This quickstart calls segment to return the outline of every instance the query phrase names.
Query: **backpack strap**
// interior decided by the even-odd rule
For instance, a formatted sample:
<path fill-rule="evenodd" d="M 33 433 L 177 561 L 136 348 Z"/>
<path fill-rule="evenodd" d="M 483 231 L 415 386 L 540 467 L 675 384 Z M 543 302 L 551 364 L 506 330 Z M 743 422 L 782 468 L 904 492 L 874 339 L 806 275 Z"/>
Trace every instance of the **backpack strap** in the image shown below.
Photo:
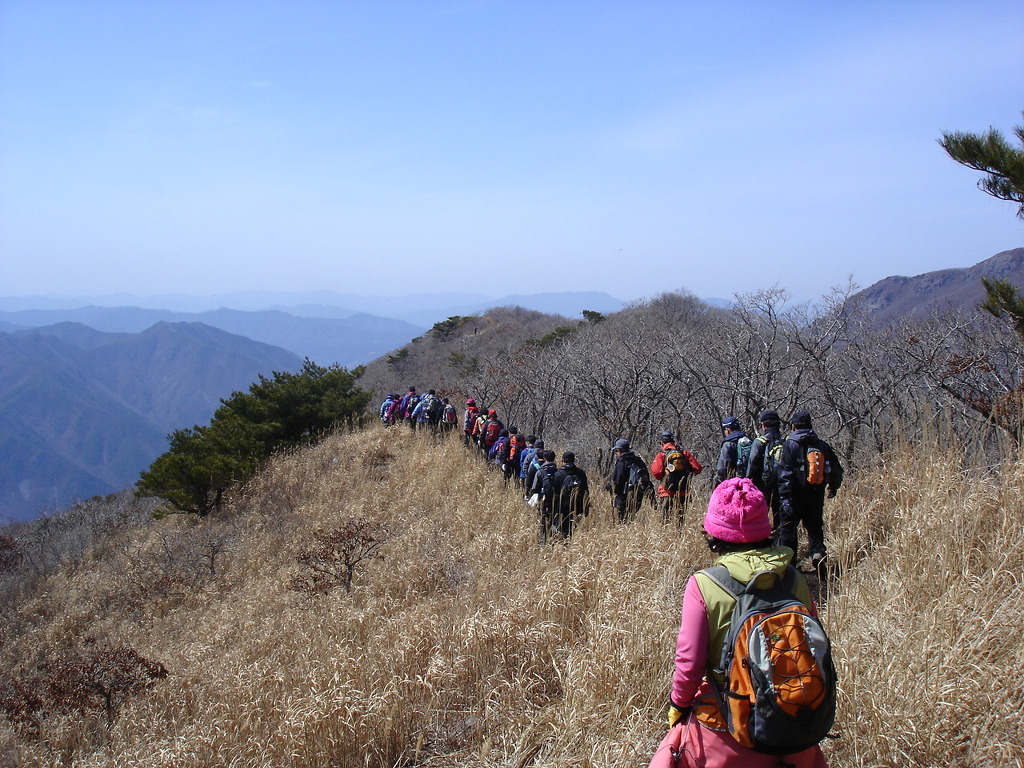
<path fill-rule="evenodd" d="M 735 579 L 724 565 L 716 565 L 701 571 L 704 575 L 734 599 L 738 599 L 739 595 L 750 592 L 756 589 L 755 584 L 761 575 L 771 574 L 777 577 L 775 583 L 780 583 L 787 592 L 794 593 L 797 577 L 797 571 L 792 565 L 788 565 L 780 578 L 775 570 L 765 570 L 755 573 L 751 579 L 745 584 Z"/>
<path fill-rule="evenodd" d="M 728 594 L 735 600 L 745 589 L 745 585 L 734 578 L 725 566 L 721 565 L 716 565 L 700 571 L 702 574 Z"/>

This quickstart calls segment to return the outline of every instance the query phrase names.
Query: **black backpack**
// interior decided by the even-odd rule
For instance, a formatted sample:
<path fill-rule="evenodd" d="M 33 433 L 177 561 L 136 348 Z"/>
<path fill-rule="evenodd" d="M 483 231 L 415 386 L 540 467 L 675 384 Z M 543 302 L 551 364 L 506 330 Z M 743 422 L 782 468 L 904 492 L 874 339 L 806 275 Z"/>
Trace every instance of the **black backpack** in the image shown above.
<path fill-rule="evenodd" d="M 646 496 L 653 488 L 653 484 L 651 480 L 647 466 L 642 460 L 636 458 L 629 464 L 629 472 L 624 489 L 624 493 L 629 496 L 634 495 L 641 497 Z"/>
<path fill-rule="evenodd" d="M 553 509 L 556 487 L 555 488 L 554 477 L 558 470 L 552 465 L 542 464 L 537 471 L 541 474 L 540 488 L 542 499 L 542 511 L 550 513 Z"/>
<path fill-rule="evenodd" d="M 576 471 L 564 471 L 563 476 L 558 488 L 558 501 L 559 513 L 581 515 L 585 513 L 586 505 L 586 490 L 583 479 Z"/>

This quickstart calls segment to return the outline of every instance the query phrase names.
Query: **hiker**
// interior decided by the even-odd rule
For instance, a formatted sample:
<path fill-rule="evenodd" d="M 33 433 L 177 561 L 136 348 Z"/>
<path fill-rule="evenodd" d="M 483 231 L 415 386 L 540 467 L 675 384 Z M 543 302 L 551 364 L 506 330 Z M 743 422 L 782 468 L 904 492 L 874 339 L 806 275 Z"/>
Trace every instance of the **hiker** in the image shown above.
<path fill-rule="evenodd" d="M 807 533 L 808 541 L 807 561 L 801 561 L 802 567 L 817 569 L 826 557 L 823 514 L 825 497 L 834 498 L 843 481 L 843 469 L 832 447 L 813 432 L 809 411 L 795 411 L 789 420 L 792 430 L 783 445 L 778 459 L 778 489 L 780 500 L 780 520 L 775 539 L 777 544 L 789 547 L 796 552 L 798 544 L 798 526 L 802 523 Z"/>
<path fill-rule="evenodd" d="M 554 476 L 555 498 L 552 513 L 552 529 L 558 532 L 563 540 L 569 540 L 578 521 L 589 513 L 589 487 L 586 473 L 576 465 L 574 452 L 567 451 L 562 454 L 562 465 Z"/>
<path fill-rule="evenodd" d="M 409 392 L 400 400 L 400 417 L 408 422 L 410 428 L 415 429 L 415 422 L 413 418 L 413 412 L 418 404 L 419 398 L 414 387 L 409 387 Z"/>
<path fill-rule="evenodd" d="M 474 445 L 483 452 L 483 439 L 484 429 L 487 422 L 487 412 L 480 408 L 473 425 L 471 436 Z M 486 460 L 486 452 L 484 456 Z"/>
<path fill-rule="evenodd" d="M 446 397 L 442 399 L 442 408 L 439 427 L 444 433 L 454 432 L 457 427 L 457 423 L 458 419 L 456 409 L 450 402 L 449 398 Z"/>
<path fill-rule="evenodd" d="M 779 521 L 779 501 L 777 463 L 783 441 L 780 430 L 781 420 L 776 410 L 766 409 L 761 412 L 758 418 L 761 434 L 753 440 L 748 461 L 747 475 L 764 495 L 771 513 L 773 535 L 777 532 Z"/>
<path fill-rule="evenodd" d="M 393 417 L 393 411 L 395 407 L 396 399 L 394 393 L 388 393 L 385 399 L 379 409 L 380 418 L 383 424 L 388 427 L 392 426 L 394 422 Z"/>
<path fill-rule="evenodd" d="M 433 432 L 436 432 L 438 427 L 443 410 L 443 404 L 441 400 L 437 395 L 435 389 L 430 389 L 427 394 L 423 396 L 414 413 L 414 418 L 417 424 L 423 427 L 429 426 Z"/>
<path fill-rule="evenodd" d="M 689 487 L 690 476 L 701 472 L 703 467 L 688 450 L 678 448 L 674 441 L 674 434 L 670 431 L 663 431 L 659 437 L 661 449 L 655 456 L 650 467 L 650 475 L 659 482 L 656 493 L 662 508 L 663 519 L 666 523 L 674 519 L 678 525 L 682 525 Z"/>
<path fill-rule="evenodd" d="M 506 485 L 515 477 L 518 481 L 521 455 L 525 447 L 526 441 L 515 426 L 508 427 L 509 437 L 508 444 L 504 454 L 502 466 L 501 466 Z"/>
<path fill-rule="evenodd" d="M 538 510 L 538 544 L 544 545 L 548 542 L 552 527 L 554 513 L 555 491 L 554 478 L 558 471 L 555 452 L 551 450 L 538 451 L 538 456 L 542 460 L 537 468 L 531 488 L 531 498 L 536 499 L 536 506 Z"/>
<path fill-rule="evenodd" d="M 745 477 L 752 441 L 743 430 L 739 421 L 735 416 L 729 416 L 723 420 L 721 426 L 724 436 L 716 469 L 716 479 L 719 484 L 733 477 Z"/>
<path fill-rule="evenodd" d="M 718 702 L 744 698 L 716 688 L 710 674 L 722 685 L 727 671 L 721 669 L 722 651 L 727 645 L 736 593 L 756 578 L 755 596 L 775 584 L 784 586 L 799 602 L 798 610 L 816 617 L 816 610 L 803 577 L 789 566 L 794 553 L 789 548 L 772 546 L 768 507 L 761 493 L 748 478 L 731 478 L 715 488 L 703 522 L 709 547 L 717 556 L 715 567 L 698 572 L 688 580 L 683 597 L 681 626 L 678 634 L 668 718 L 669 727 L 682 723 L 680 767 L 773 768 L 782 765 L 798 768 L 824 768 L 826 763 L 813 728 L 797 727 L 799 745 L 787 736 L 779 737 L 771 727 L 767 733 L 758 732 L 758 738 L 777 738 L 776 744 L 794 744 L 795 753 L 767 754 L 742 745 L 729 729 Z M 820 659 L 808 652 L 799 670 L 809 676 L 819 670 L 812 663 L 820 660 L 820 667 L 831 670 L 830 658 Z M 813 681 L 834 694 L 834 678 L 824 673 Z M 833 722 L 825 710 L 814 721 L 827 732 Z M 747 720 L 739 718 L 741 728 L 747 728 Z M 801 673 L 798 691 L 803 687 L 805 679 Z M 820 696 L 827 704 L 828 695 Z M 733 588 L 732 593 L 720 584 Z"/>
<path fill-rule="evenodd" d="M 634 519 L 645 499 L 652 494 L 653 487 L 646 463 L 637 454 L 632 451 L 629 441 L 625 439 L 618 439 L 611 449 L 616 457 L 611 479 L 606 488 L 613 494 L 613 506 L 616 511 L 617 522 L 623 523 Z"/>
<path fill-rule="evenodd" d="M 482 429 L 480 440 L 481 449 L 484 453 L 485 457 L 490 457 L 490 451 L 497 441 L 504 427 L 502 423 L 498 418 L 495 409 L 490 409 L 487 413 L 487 417 Z"/>
<path fill-rule="evenodd" d="M 527 465 L 524 470 L 523 483 L 524 491 L 528 500 L 534 492 L 534 483 L 537 473 L 544 461 L 545 446 L 543 440 L 537 439 L 534 444 L 534 450 L 533 455 L 528 462 L 525 458 L 524 461 Z"/>
<path fill-rule="evenodd" d="M 499 432 L 497 440 L 490 447 L 487 454 L 491 464 L 503 470 L 504 460 L 507 456 L 507 449 L 509 441 L 509 431 L 503 428 Z"/>
<path fill-rule="evenodd" d="M 500 454 L 505 448 L 509 441 L 509 432 L 506 428 L 498 431 L 498 439 L 493 442 L 487 450 L 487 459 L 496 466 L 500 466 L 502 462 Z"/>
<path fill-rule="evenodd" d="M 524 444 L 519 454 L 517 476 L 521 488 L 525 492 L 529 487 L 526 482 L 527 471 L 535 456 L 537 451 L 536 441 L 537 441 L 536 435 L 526 435 Z"/>
<path fill-rule="evenodd" d="M 427 396 L 423 395 L 417 402 L 411 414 L 411 425 L 414 429 L 418 426 L 423 427 L 427 425 L 427 409 L 428 403 Z"/>
<path fill-rule="evenodd" d="M 466 410 L 463 422 L 464 441 L 467 447 L 473 442 L 473 437 L 475 424 L 480 411 L 476 404 L 475 399 L 469 397 L 466 402 Z"/>

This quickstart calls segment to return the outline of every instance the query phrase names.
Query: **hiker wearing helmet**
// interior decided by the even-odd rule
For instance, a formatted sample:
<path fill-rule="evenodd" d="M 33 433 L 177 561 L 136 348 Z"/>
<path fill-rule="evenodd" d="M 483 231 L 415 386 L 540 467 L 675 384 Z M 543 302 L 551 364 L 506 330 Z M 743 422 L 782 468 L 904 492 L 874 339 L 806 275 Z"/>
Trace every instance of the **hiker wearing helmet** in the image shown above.
<path fill-rule="evenodd" d="M 796 411 L 790 419 L 792 431 L 782 446 L 778 462 L 778 485 L 780 501 L 780 520 L 775 539 L 777 544 L 789 547 L 796 552 L 798 544 L 798 527 L 802 523 L 807 533 L 808 541 L 807 559 L 801 563 L 801 567 L 817 569 L 826 556 L 823 515 L 825 497 L 834 498 L 843 481 L 843 469 L 832 447 L 816 435 L 812 428 L 810 414 L 806 411 Z"/>
<path fill-rule="evenodd" d="M 781 422 L 777 410 L 767 409 L 760 413 L 758 418 L 761 434 L 755 438 L 751 446 L 746 476 L 751 479 L 765 497 L 770 509 L 774 534 L 777 530 L 779 523 L 779 502 L 777 464 L 783 441 L 780 431 Z"/>
<path fill-rule="evenodd" d="M 719 484 L 732 477 L 746 477 L 748 460 L 752 442 L 743 429 L 738 419 L 734 416 L 728 416 L 722 421 L 721 428 L 724 435 L 716 468 L 716 479 Z"/>
<path fill-rule="evenodd" d="M 622 523 L 631 520 L 635 517 L 645 499 L 653 489 L 646 463 L 632 451 L 628 440 L 618 439 L 612 447 L 616 460 L 611 479 L 606 487 L 613 496 L 613 505 L 617 514 L 617 522 Z"/>
<path fill-rule="evenodd" d="M 780 708 L 771 719 L 762 719 L 758 705 L 766 706 L 741 684 L 755 678 L 743 664 L 722 665 L 723 649 L 733 649 L 735 638 L 731 631 L 736 605 L 746 617 L 753 608 L 767 610 L 766 603 L 747 603 L 746 591 L 759 600 L 786 603 L 787 622 L 779 625 L 788 632 L 795 623 L 794 638 L 807 641 L 801 627 L 818 628 L 816 610 L 803 577 L 790 566 L 793 550 L 772 545 L 768 508 L 762 494 L 748 478 L 730 478 L 715 488 L 703 522 L 709 549 L 718 556 L 713 567 L 695 573 L 687 582 L 683 599 L 681 623 L 677 639 L 668 720 L 671 729 L 662 746 L 669 742 L 682 756 L 677 765 L 692 768 L 775 768 L 781 764 L 795 768 L 824 768 L 826 763 L 818 742 L 833 724 L 835 681 L 830 654 L 808 650 L 811 643 L 803 642 L 799 648 L 786 647 L 778 654 L 790 675 L 798 674 L 800 685 L 775 684 L 780 673 L 769 667 L 770 705 Z M 757 660 L 772 664 L 776 659 L 774 647 Z M 821 646 L 828 641 L 821 629 Z M 789 706 L 801 714 L 792 717 Z M 763 753 L 770 745 L 774 753 Z"/>
<path fill-rule="evenodd" d="M 655 456 L 650 467 L 650 475 L 659 482 L 656 493 L 663 512 L 664 523 L 674 519 L 678 525 L 682 525 L 685 506 L 688 494 L 690 476 L 701 472 L 703 467 L 689 451 L 677 447 L 674 441 L 674 434 L 670 431 L 663 431 L 659 437 L 661 449 Z"/>

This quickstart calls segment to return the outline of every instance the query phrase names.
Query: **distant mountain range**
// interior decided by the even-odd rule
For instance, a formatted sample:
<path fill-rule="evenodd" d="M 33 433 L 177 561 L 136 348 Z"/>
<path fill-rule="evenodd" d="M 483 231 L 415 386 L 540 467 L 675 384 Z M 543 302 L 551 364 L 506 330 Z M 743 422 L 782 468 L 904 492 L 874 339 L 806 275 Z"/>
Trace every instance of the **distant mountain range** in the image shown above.
<path fill-rule="evenodd" d="M 408 339 L 421 333 L 425 328 L 399 320 L 377 317 L 362 313 L 351 314 L 345 318 L 302 317 L 276 310 L 252 312 L 224 309 L 195 313 L 184 313 L 167 310 L 135 307 L 105 307 L 90 305 L 71 309 L 25 309 L 17 311 L 0 312 L 0 329 L 35 328 L 69 322 L 81 324 L 108 333 L 139 333 L 159 322 L 196 322 L 257 341 L 286 349 L 302 358 L 307 357 L 324 367 L 336 363 L 351 368 L 405 343 Z"/>
<path fill-rule="evenodd" d="M 159 320 L 196 320 L 220 327 L 216 322 L 226 322 L 215 313 L 229 308 L 241 313 L 283 312 L 294 317 L 317 319 L 348 320 L 361 313 L 369 316 L 358 321 L 362 326 L 376 328 L 375 321 L 381 321 L 380 333 L 400 332 L 399 326 L 387 325 L 387 321 L 403 321 L 421 331 L 448 317 L 480 314 L 493 307 L 513 305 L 567 317 L 578 317 L 584 309 L 607 313 L 620 310 L 625 303 L 602 292 L 569 292 L 495 297 L 477 293 L 440 292 L 397 296 L 365 296 L 319 291 L 306 293 L 256 292 L 232 293 L 206 297 L 171 295 L 144 297 L 122 294 L 94 297 L 0 297 L 0 323 L 19 323 L 15 317 L 25 311 L 51 310 L 76 311 L 119 308 L 160 311 L 161 315 L 148 315 L 150 323 Z M 388 347 L 359 358 L 359 351 L 331 360 L 312 358 L 319 363 L 338 362 L 346 366 L 349 358 L 364 363 L 384 352 L 402 345 L 415 334 L 408 333 Z M 90 323 L 89 319 L 52 314 L 31 320 L 31 325 L 48 324 L 62 320 Z M 349 329 L 344 324 L 337 326 L 339 333 L 345 335 Z M 232 318 L 234 324 L 246 322 L 243 318 Z M 186 317 L 175 313 L 190 313 Z M 292 349 L 302 356 L 306 354 Z M 272 343 L 280 342 L 260 339 Z"/>
<path fill-rule="evenodd" d="M 1018 286 L 1024 286 L 1024 247 L 999 253 L 970 267 L 939 270 L 911 277 L 891 275 L 854 295 L 878 322 L 890 322 L 907 317 L 923 317 L 933 312 L 949 308 L 968 310 L 978 305 L 986 297 L 980 278 L 1003 278 Z"/>
<path fill-rule="evenodd" d="M 121 490 L 137 481 L 140 472 L 167 448 L 166 436 L 175 429 L 207 423 L 221 400 L 237 390 L 244 390 L 262 374 L 301 370 L 302 360 L 293 353 L 198 323 L 159 323 L 140 333 L 106 333 L 74 322 L 12 333 L 0 333 L 0 455 L 5 465 L 0 475 L 0 521 L 28 519 L 43 512 L 60 509 L 79 499 Z"/>

